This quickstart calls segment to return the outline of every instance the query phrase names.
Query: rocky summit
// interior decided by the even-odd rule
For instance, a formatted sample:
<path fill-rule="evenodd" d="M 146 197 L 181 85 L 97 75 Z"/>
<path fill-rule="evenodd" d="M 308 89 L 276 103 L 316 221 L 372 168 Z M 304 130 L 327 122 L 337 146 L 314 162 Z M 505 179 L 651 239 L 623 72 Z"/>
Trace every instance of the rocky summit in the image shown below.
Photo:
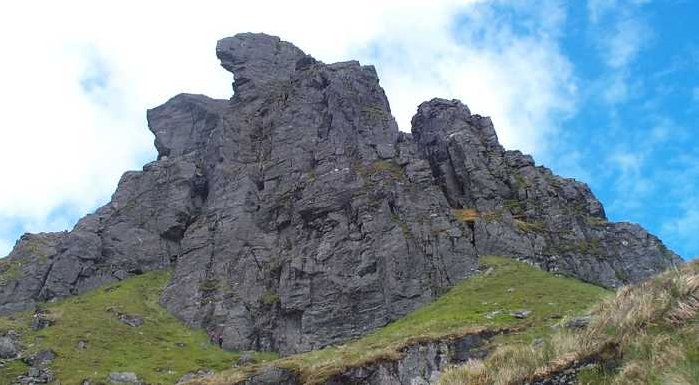
<path fill-rule="evenodd" d="M 278 37 L 245 33 L 219 41 L 215 50 L 224 68 L 234 73 L 233 98 L 219 101 L 200 95 L 182 94 L 147 112 L 149 127 L 154 135 L 159 158 L 139 171 L 125 172 L 110 202 L 79 221 L 71 232 L 23 235 L 7 259 L 0 261 L 0 315 L 30 309 L 42 302 L 73 295 L 150 270 L 171 268 L 175 271 L 159 302 L 189 326 L 207 329 L 222 337 L 222 347 L 231 350 L 270 350 L 288 354 L 311 350 L 360 336 L 401 317 L 432 300 L 463 279 L 477 272 L 479 256 L 498 255 L 529 261 L 543 269 L 611 288 L 636 282 L 680 262 L 680 258 L 637 224 L 607 222 L 603 207 L 584 183 L 557 176 L 518 151 L 506 151 L 499 143 L 491 119 L 473 114 L 458 100 L 433 99 L 420 105 L 412 121 L 412 134 L 399 131 L 374 67 L 352 61 L 325 65 Z"/>

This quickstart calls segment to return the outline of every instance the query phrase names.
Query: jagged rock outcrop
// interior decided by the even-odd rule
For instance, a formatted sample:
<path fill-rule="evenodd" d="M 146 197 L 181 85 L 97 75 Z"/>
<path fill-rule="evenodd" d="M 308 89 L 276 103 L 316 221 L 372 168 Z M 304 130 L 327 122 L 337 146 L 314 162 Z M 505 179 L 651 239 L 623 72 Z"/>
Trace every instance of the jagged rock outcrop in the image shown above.
<path fill-rule="evenodd" d="M 450 366 L 462 364 L 472 359 L 481 359 L 489 352 L 483 347 L 484 343 L 498 333 L 492 332 L 481 332 L 446 338 L 441 341 L 425 341 L 417 342 L 403 348 L 395 358 L 384 358 L 355 367 L 349 367 L 321 382 L 314 378 L 317 383 L 322 383 L 326 385 L 422 385 L 437 384 L 442 374 L 443 370 Z M 298 385 L 306 383 L 301 376 L 288 369 L 271 366 L 260 369 L 238 385 Z"/>
<path fill-rule="evenodd" d="M 459 208 L 474 232 L 474 246 L 480 255 L 501 255 L 514 256 L 534 262 L 547 270 L 559 272 L 608 287 L 618 287 L 625 283 L 634 282 L 663 270 L 680 259 L 653 236 L 636 224 L 608 222 L 602 206 L 585 184 L 554 175 L 549 169 L 535 165 L 532 157 L 516 151 L 507 151 L 499 144 L 491 119 L 477 115 L 471 115 L 467 107 L 457 101 L 434 99 L 420 105 L 413 121 L 413 134 L 421 155 L 429 160 L 436 182 L 440 186 L 452 207 Z"/>
<path fill-rule="evenodd" d="M 556 176 L 519 152 L 505 151 L 499 144 L 490 119 L 474 115 L 460 102 L 435 99 L 421 105 L 413 121 L 413 134 L 399 132 L 374 68 L 353 61 L 324 65 L 290 44 L 265 34 L 242 34 L 219 41 L 216 51 L 224 67 L 234 73 L 234 96 L 229 100 L 215 100 L 199 95 L 179 95 L 148 112 L 149 127 L 154 134 L 159 158 L 139 171 L 124 174 L 110 203 L 82 219 L 71 232 L 23 236 L 0 268 L 0 314 L 26 309 L 41 301 L 72 295 L 143 271 L 174 266 L 174 275 L 160 302 L 192 327 L 215 329 L 229 350 L 275 350 L 286 353 L 310 350 L 361 335 L 425 304 L 474 271 L 480 254 L 500 254 L 529 260 L 543 267 L 607 286 L 636 281 L 678 262 L 678 257 L 637 225 L 608 223 L 601 205 L 584 184 Z"/>

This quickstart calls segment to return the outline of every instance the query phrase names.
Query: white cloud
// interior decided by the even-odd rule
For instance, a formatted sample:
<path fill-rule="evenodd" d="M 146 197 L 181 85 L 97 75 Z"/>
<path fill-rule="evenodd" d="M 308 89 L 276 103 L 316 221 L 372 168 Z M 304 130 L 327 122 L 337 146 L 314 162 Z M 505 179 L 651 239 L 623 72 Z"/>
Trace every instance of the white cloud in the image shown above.
<path fill-rule="evenodd" d="M 604 101 L 613 105 L 626 101 L 629 96 L 629 86 L 626 77 L 623 73 L 615 73 L 608 79 L 603 80 L 604 86 L 601 91 Z"/>
<path fill-rule="evenodd" d="M 461 25 L 456 36 L 450 33 L 449 24 L 435 25 L 428 30 L 405 39 L 411 31 L 383 37 L 375 46 L 380 53 L 378 67 L 382 83 L 386 89 L 399 124 L 403 130 L 409 130 L 411 118 L 418 104 L 433 97 L 457 98 L 467 103 L 472 112 L 492 116 L 502 143 L 507 147 L 538 154 L 545 153 L 546 138 L 556 130 L 556 118 L 573 112 L 577 91 L 570 64 L 560 52 L 555 40 L 549 37 L 556 34 L 562 21 L 527 35 L 517 35 L 505 24 L 497 22 L 497 15 L 487 5 L 481 5 L 464 14 Z"/>
<path fill-rule="evenodd" d="M 0 252 L 4 257 L 11 250 L 14 245 L 15 244 L 11 241 L 7 239 L 1 239 L 0 237 Z"/>
<path fill-rule="evenodd" d="M 617 11 L 620 4 L 624 7 L 640 6 L 648 4 L 652 1 L 650 0 L 627 0 L 623 1 L 613 0 L 588 0 L 587 5 L 589 20 L 593 23 L 597 23 L 608 15 Z"/>
<path fill-rule="evenodd" d="M 682 215 L 678 218 L 667 222 L 662 225 L 661 234 L 664 239 L 674 244 L 680 244 L 684 245 L 685 249 L 695 250 L 699 250 L 699 239 L 697 235 L 699 232 L 699 199 L 690 199 L 685 202 Z M 684 255 L 685 258 L 699 258 L 699 255 Z"/>
<path fill-rule="evenodd" d="M 244 31 L 264 31 L 292 42 L 319 59 L 328 62 L 359 58 L 366 64 L 375 64 L 402 130 L 409 130 L 409 121 L 419 103 L 433 97 L 460 97 L 475 112 L 492 116 L 501 139 L 509 147 L 543 153 L 546 136 L 556 131 L 557 116 L 573 110 L 576 88 L 569 62 L 559 51 L 556 40 L 566 16 L 557 1 L 546 2 L 542 8 L 532 7 L 532 22 L 536 27 L 527 35 L 518 34 L 504 26 L 493 22 L 494 12 L 488 3 L 477 1 L 358 1 L 330 5 L 324 1 L 276 2 L 268 1 L 243 2 L 125 1 L 108 3 L 82 0 L 65 2 L 4 2 L 0 7 L 0 44 L 3 48 L 0 75 L 3 91 L 0 101 L 5 112 L 0 130 L 0 171 L 5 184 L 0 191 L 0 219 L 30 231 L 65 229 L 68 219 L 90 210 L 108 199 L 123 171 L 137 168 L 153 157 L 152 138 L 145 125 L 145 109 L 158 105 L 180 92 L 201 93 L 220 98 L 230 97 L 232 76 L 220 68 L 213 50 L 218 39 Z M 467 24 L 454 35 L 456 16 L 463 17 Z M 15 240 L 3 239 L 0 252 Z"/>
<path fill-rule="evenodd" d="M 603 84 L 603 88 L 596 92 L 602 95 L 602 100 L 612 106 L 628 101 L 631 94 L 638 90 L 631 89 L 639 86 L 638 82 L 633 82 L 633 65 L 643 50 L 649 46 L 653 38 L 653 31 L 641 16 L 642 6 L 650 2 L 645 0 L 637 0 L 620 2 L 615 0 L 588 0 L 588 17 L 592 26 L 590 35 L 598 49 L 599 56 L 607 69 L 597 82 Z"/>
<path fill-rule="evenodd" d="M 656 188 L 655 184 L 644 172 L 646 169 L 645 163 L 649 154 L 648 150 L 627 151 L 623 150 L 618 150 L 611 154 L 607 160 L 608 170 L 615 173 L 614 188 L 617 193 L 617 199 L 613 200 L 609 206 L 610 211 L 619 212 L 637 212 L 642 209 L 648 195 L 653 193 Z"/>
<path fill-rule="evenodd" d="M 596 23 L 609 12 L 614 9 L 617 5 L 617 0 L 588 0 L 587 4 L 588 12 L 588 16 L 591 22 Z"/>
<path fill-rule="evenodd" d="M 629 65 L 637 56 L 643 47 L 651 37 L 651 33 L 646 25 L 638 19 L 634 18 L 624 18 L 616 22 L 603 41 L 606 49 L 606 62 L 609 67 L 616 69 L 623 68 Z"/>

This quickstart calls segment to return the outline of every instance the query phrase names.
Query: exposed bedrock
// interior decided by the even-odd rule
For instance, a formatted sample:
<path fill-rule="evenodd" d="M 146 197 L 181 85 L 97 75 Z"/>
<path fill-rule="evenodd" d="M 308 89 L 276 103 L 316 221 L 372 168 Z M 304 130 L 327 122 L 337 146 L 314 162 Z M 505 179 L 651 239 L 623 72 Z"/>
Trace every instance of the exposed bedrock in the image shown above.
<path fill-rule="evenodd" d="M 160 302 L 192 327 L 213 329 L 222 334 L 225 348 L 239 350 L 275 350 L 286 354 L 319 348 L 365 334 L 427 303 L 476 270 L 479 255 L 496 254 L 529 260 L 548 270 L 556 271 L 609 287 L 635 282 L 679 262 L 679 258 L 638 225 L 607 222 L 602 207 L 585 184 L 553 175 L 550 170 L 535 165 L 531 157 L 501 148 L 490 119 L 473 114 L 460 102 L 437 99 L 421 104 L 413 121 L 412 135 L 399 131 L 374 68 L 354 61 L 331 64 L 319 62 L 289 43 L 264 34 L 241 34 L 219 41 L 216 50 L 223 67 L 234 73 L 234 96 L 229 100 L 217 100 L 198 95 L 181 94 L 148 112 L 149 127 L 154 134 L 159 158 L 139 171 L 124 174 L 110 203 L 84 218 L 68 233 L 24 235 L 0 266 L 0 314 L 26 309 L 41 301 L 68 296 L 145 271 L 167 267 L 175 270 Z"/>

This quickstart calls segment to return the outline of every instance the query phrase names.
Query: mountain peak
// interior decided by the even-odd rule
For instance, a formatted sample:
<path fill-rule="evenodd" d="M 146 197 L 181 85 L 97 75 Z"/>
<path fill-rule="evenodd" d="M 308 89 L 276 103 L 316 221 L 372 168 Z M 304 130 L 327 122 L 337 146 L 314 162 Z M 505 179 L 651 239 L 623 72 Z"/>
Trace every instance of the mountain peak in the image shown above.
<path fill-rule="evenodd" d="M 216 53 L 223 67 L 234 74 L 235 80 L 234 86 L 236 93 L 244 93 L 246 89 L 272 82 L 288 81 L 292 73 L 297 69 L 313 63 L 314 59 L 292 44 L 282 40 L 278 37 L 260 33 L 242 33 L 234 36 L 219 40 L 216 47 Z"/>
<path fill-rule="evenodd" d="M 498 141 L 491 119 L 474 114 L 460 101 L 436 99 L 421 104 L 413 120 L 412 135 L 400 133 L 374 68 L 354 61 L 326 64 L 315 60 L 291 44 L 265 34 L 241 34 L 218 41 L 216 52 L 224 68 L 234 73 L 234 97 L 227 101 L 197 95 L 182 94 L 147 112 L 159 157 L 138 172 L 125 172 L 110 202 L 82 219 L 70 233 L 23 237 L 0 269 L 0 314 L 26 309 L 40 302 L 76 294 L 150 270 L 174 268 L 173 275 L 159 302 L 190 326 L 217 331 L 223 347 L 230 350 L 274 350 L 284 354 L 315 349 L 363 335 L 422 306 L 477 271 L 480 255 L 496 255 L 525 260 L 547 270 L 572 276 L 611 288 L 638 281 L 680 262 L 659 240 L 638 226 L 607 222 L 602 206 L 585 184 L 557 176 L 518 151 L 505 151 Z"/>

